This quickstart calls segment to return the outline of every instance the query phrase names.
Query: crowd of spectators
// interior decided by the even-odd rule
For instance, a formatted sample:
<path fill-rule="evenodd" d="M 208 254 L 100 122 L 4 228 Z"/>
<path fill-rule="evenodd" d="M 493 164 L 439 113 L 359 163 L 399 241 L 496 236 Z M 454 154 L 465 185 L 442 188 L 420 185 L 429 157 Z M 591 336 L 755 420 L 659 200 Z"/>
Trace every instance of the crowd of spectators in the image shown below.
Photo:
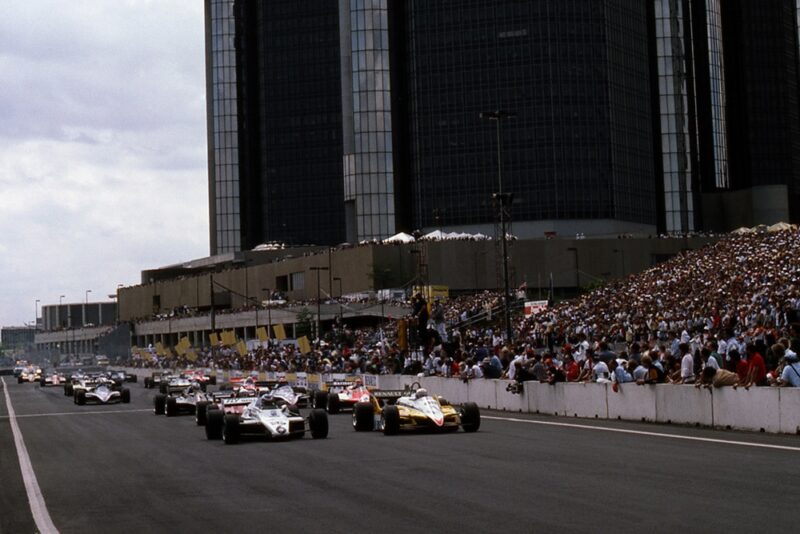
<path fill-rule="evenodd" d="M 241 356 L 230 348 L 200 349 L 194 361 L 173 357 L 161 360 L 154 354 L 147 362 L 134 356 L 137 365 L 213 367 L 227 369 L 294 372 L 395 373 L 438 375 L 465 379 L 508 378 L 514 391 L 530 380 L 543 382 L 582 381 L 607 382 L 618 388 L 625 384 L 676 383 L 710 387 L 800 386 L 800 290 L 800 233 L 794 229 L 778 232 L 732 235 L 702 249 L 682 253 L 639 274 L 611 282 L 580 297 L 514 320 L 514 342 L 504 339 L 497 317 L 468 326 L 460 326 L 499 303 L 502 295 L 494 291 L 429 302 L 431 311 L 420 314 L 419 300 L 412 302 L 415 318 L 423 318 L 421 330 L 409 329 L 409 349 L 401 349 L 395 320 L 376 328 L 352 328 L 338 324 L 307 354 L 301 354 L 296 344 L 265 344 Z"/>

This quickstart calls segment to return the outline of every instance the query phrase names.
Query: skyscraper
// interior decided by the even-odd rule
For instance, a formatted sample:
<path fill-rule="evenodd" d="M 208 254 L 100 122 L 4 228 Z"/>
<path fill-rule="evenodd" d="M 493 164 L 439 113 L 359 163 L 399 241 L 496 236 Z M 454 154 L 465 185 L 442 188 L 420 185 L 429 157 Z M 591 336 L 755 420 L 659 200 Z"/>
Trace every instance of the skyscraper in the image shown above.
<path fill-rule="evenodd" d="M 501 189 L 512 196 L 513 233 L 523 238 L 557 234 L 680 233 L 732 224 L 719 208 L 731 194 L 773 184 L 799 195 L 798 77 L 800 0 L 448 0 L 270 0 L 207 0 L 209 173 L 212 254 L 250 247 L 266 241 L 327 244 L 385 238 L 399 231 L 441 229 L 492 233 L 498 213 L 491 196 Z M 514 115 L 499 122 L 482 120 L 482 112 L 500 110 Z"/>

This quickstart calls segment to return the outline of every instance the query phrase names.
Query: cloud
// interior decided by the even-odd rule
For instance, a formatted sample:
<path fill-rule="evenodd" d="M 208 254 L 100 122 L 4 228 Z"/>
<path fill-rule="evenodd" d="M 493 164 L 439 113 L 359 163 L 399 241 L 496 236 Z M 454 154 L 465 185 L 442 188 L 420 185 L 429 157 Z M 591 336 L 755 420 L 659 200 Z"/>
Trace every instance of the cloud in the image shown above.
<path fill-rule="evenodd" d="M 204 24 L 202 2 L 126 0 L 46 1 L 9 3 L 0 19 L 0 103 L 0 255 L 0 275 L 6 284 L 0 296 L 0 326 L 32 322 L 35 298 L 46 304 L 57 303 L 61 293 L 70 301 L 82 301 L 87 288 L 95 299 L 114 292 L 118 283 L 138 283 L 141 270 L 208 255 L 207 174 L 205 136 Z"/>

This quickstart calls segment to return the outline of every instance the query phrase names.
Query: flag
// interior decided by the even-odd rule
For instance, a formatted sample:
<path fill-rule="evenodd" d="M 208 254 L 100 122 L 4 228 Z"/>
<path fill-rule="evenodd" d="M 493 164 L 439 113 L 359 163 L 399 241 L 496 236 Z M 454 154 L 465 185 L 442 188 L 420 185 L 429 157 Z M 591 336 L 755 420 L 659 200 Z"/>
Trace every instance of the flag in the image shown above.
<path fill-rule="evenodd" d="M 219 344 L 219 340 L 218 335 L 214 332 L 213 332 L 209 335 L 209 339 L 212 346 L 216 346 Z"/>
<path fill-rule="evenodd" d="M 278 324 L 273 326 L 274 331 L 276 339 L 282 341 L 286 339 L 286 335 L 284 325 L 282 324 Z"/>
<path fill-rule="evenodd" d="M 310 343 L 307 337 L 306 336 L 302 336 L 297 340 L 299 345 L 300 351 L 303 354 L 308 354 L 311 352 L 311 348 Z"/>
<path fill-rule="evenodd" d="M 257 336 L 258 339 L 262 342 L 267 341 L 269 338 L 269 334 L 266 329 L 265 327 L 259 327 L 256 332 Z"/>

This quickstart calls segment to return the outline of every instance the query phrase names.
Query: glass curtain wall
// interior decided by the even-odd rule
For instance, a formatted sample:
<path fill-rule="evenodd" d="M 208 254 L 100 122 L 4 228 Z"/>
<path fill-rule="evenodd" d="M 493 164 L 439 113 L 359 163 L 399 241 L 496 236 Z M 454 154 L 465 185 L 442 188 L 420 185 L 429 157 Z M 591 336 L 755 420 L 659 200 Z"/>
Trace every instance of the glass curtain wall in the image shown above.
<path fill-rule="evenodd" d="M 389 50 L 388 14 L 387 0 L 350 0 L 349 4 L 352 117 L 352 139 L 347 144 L 352 149 L 344 154 L 345 199 L 355 201 L 356 232 L 358 240 L 381 239 L 395 234 L 395 208 L 392 139 L 391 96 Z"/>
<path fill-rule="evenodd" d="M 666 229 L 668 233 L 682 233 L 694 231 L 694 209 L 692 193 L 692 163 L 690 137 L 688 58 L 685 48 L 686 38 L 686 20 L 682 0 L 655 0 L 655 18 L 662 156 Z"/>
<path fill-rule="evenodd" d="M 708 42 L 709 78 L 710 78 L 712 127 L 715 167 L 715 186 L 720 189 L 728 189 L 730 185 L 728 169 L 728 146 L 726 116 L 726 95 L 721 10 L 721 0 L 705 0 Z"/>
<path fill-rule="evenodd" d="M 241 227 L 239 181 L 237 101 L 234 0 L 210 0 L 210 38 L 209 55 L 211 82 L 210 106 L 211 116 L 209 137 L 211 146 L 210 155 L 213 159 L 210 181 L 210 193 L 214 210 L 212 225 L 217 248 L 211 253 L 218 254 L 241 250 Z"/>

